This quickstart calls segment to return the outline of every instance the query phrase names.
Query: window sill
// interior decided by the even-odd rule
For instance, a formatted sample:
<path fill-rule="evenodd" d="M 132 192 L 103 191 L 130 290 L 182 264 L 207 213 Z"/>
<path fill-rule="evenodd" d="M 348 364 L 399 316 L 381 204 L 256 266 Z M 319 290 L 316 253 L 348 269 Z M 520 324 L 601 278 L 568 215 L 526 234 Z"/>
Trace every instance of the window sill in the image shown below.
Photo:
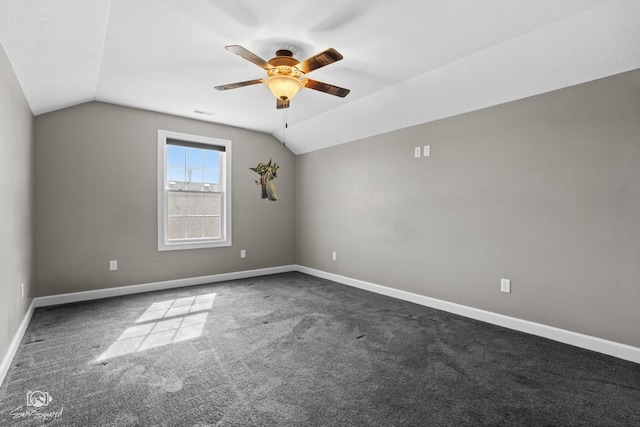
<path fill-rule="evenodd" d="M 158 242 L 158 251 L 171 251 L 178 250 L 197 249 L 201 249 L 223 247 L 228 247 L 232 246 L 230 239 L 225 241 L 192 241 L 178 242 L 170 243 Z"/>

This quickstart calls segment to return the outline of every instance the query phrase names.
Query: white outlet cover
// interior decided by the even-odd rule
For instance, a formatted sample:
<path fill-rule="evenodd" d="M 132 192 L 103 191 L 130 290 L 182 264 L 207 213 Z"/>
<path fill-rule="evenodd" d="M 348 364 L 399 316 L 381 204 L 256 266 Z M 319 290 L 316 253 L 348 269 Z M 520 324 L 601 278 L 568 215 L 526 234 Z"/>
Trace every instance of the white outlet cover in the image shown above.
<path fill-rule="evenodd" d="M 415 158 L 420 158 L 421 156 L 421 148 L 419 147 L 415 147 L 415 152 L 414 154 Z"/>
<path fill-rule="evenodd" d="M 426 157 L 430 156 L 430 145 L 425 145 L 423 148 L 423 156 Z"/>
<path fill-rule="evenodd" d="M 509 293 L 511 292 L 510 288 L 511 284 L 511 280 L 507 279 L 501 279 L 501 292 Z"/>

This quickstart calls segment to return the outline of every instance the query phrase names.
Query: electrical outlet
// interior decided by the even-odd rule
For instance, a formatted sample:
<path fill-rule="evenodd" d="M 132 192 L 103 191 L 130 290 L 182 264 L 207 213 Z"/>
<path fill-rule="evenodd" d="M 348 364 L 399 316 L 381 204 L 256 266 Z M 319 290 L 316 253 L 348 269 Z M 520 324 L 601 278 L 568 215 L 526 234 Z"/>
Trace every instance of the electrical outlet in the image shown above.
<path fill-rule="evenodd" d="M 244 249 L 240 251 L 240 258 L 246 258 L 246 249 L 245 251 Z"/>
<path fill-rule="evenodd" d="M 507 279 L 501 279 L 501 292 L 510 293 L 511 291 L 511 280 Z"/>
<path fill-rule="evenodd" d="M 426 157 L 430 156 L 430 145 L 425 145 L 423 148 L 423 156 Z"/>
<path fill-rule="evenodd" d="M 21 298 L 24 299 L 24 283 L 21 283 Z"/>
<path fill-rule="evenodd" d="M 117 260 L 111 260 L 109 265 L 110 269 L 110 271 L 114 271 L 118 269 L 117 262 Z"/>
<path fill-rule="evenodd" d="M 421 147 L 415 147 L 414 152 L 415 159 L 416 158 L 420 158 L 421 156 Z"/>
<path fill-rule="evenodd" d="M 332 252 L 332 258 L 335 262 L 337 259 L 337 254 L 334 250 L 334 252 Z"/>

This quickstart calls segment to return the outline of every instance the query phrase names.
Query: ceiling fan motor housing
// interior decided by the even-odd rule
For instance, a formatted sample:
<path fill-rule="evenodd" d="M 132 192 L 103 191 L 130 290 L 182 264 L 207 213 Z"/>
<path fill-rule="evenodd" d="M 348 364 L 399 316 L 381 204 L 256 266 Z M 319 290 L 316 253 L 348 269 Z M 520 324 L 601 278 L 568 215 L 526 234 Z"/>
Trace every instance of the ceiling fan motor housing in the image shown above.
<path fill-rule="evenodd" d="M 275 57 L 269 60 L 269 64 L 275 67 L 266 70 L 269 76 L 286 75 L 297 78 L 301 77 L 304 74 L 299 69 L 295 67 L 300 62 L 292 57 L 292 52 L 288 50 L 278 50 Z"/>
<path fill-rule="evenodd" d="M 287 49 L 280 49 L 276 51 L 276 57 L 293 57 L 293 52 Z"/>

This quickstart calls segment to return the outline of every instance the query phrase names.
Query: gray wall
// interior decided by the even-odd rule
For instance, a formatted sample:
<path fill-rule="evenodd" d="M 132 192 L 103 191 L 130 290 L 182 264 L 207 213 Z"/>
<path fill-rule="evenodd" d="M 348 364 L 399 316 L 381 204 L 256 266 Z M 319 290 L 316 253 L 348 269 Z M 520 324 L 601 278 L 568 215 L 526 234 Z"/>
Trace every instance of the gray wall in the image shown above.
<path fill-rule="evenodd" d="M 0 137 L 0 198 L 2 202 L 0 210 L 0 361 L 5 354 L 26 312 L 32 298 L 32 209 L 33 139 L 33 117 L 25 97 L 2 47 L 0 45 L 0 129 L 3 133 Z M 25 287 L 25 295 L 22 299 L 21 282 Z"/>
<path fill-rule="evenodd" d="M 640 347 L 640 123 L 640 71 L 634 71 L 547 94 L 302 155 L 297 158 L 296 218 L 297 264 L 461 304 Z M 431 144 L 431 157 L 414 159 L 414 147 Z M 512 279 L 512 294 L 499 293 L 500 278 Z M 331 251 L 337 251 L 337 262 L 331 259 Z"/>
<path fill-rule="evenodd" d="M 154 282 L 292 264 L 295 260 L 295 156 L 271 136 L 255 132 L 108 104 L 93 102 L 38 116 L 35 122 L 35 204 L 35 250 L 36 294 L 40 296 Z M 233 140 L 232 208 L 233 212 L 233 247 L 157 252 L 157 129 Z M 248 169 L 271 158 L 281 166 L 275 179 L 280 201 L 270 202 L 260 198 L 260 189 L 253 181 L 259 176 Z M 109 262 L 112 258 L 118 260 L 118 271 L 109 271 Z M 247 258 L 240 259 L 240 249 L 247 250 Z"/>

